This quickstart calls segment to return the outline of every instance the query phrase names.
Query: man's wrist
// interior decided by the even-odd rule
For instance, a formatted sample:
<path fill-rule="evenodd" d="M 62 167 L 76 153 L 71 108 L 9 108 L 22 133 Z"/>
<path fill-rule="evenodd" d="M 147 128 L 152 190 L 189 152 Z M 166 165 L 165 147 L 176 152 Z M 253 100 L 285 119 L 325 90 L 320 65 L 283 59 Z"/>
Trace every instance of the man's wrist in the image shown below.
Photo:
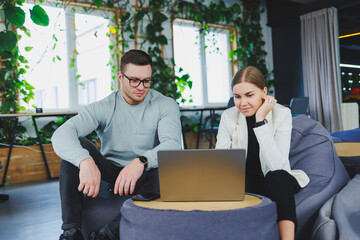
<path fill-rule="evenodd" d="M 144 170 L 148 168 L 148 159 L 144 156 L 138 156 L 139 161 L 142 165 L 143 163 L 144 169 Z"/>
<path fill-rule="evenodd" d="M 83 165 L 90 162 L 90 161 L 94 159 L 90 158 L 85 158 L 87 159 L 83 159 L 79 164 L 79 170 L 81 167 L 81 165 Z"/>

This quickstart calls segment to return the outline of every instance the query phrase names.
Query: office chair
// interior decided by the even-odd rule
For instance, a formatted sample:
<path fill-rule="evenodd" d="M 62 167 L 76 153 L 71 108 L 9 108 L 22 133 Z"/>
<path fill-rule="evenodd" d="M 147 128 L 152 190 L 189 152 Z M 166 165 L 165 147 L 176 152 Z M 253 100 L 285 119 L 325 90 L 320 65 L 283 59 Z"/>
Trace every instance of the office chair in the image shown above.
<path fill-rule="evenodd" d="M 206 117 L 203 125 L 200 130 L 202 134 L 203 138 L 203 148 L 205 148 L 205 144 L 206 140 L 209 141 L 209 148 L 215 148 L 216 137 L 218 130 L 218 125 L 222 116 L 213 112 L 207 117 Z M 234 106 L 235 106 L 234 101 L 234 97 L 231 97 L 228 102 L 226 109 L 230 108 Z"/>
<path fill-rule="evenodd" d="M 214 148 L 215 148 L 216 138 L 216 137 L 218 130 L 218 125 L 220 121 L 221 115 L 215 113 L 211 113 L 210 115 L 205 118 L 204 123 L 200 130 L 203 140 L 203 148 L 205 148 L 205 144 L 207 140 L 209 143 L 209 149 Z"/>
<path fill-rule="evenodd" d="M 228 102 L 226 109 L 230 108 L 234 106 L 235 106 L 234 99 L 234 97 L 231 97 Z"/>
<path fill-rule="evenodd" d="M 290 109 L 293 117 L 301 114 L 305 114 L 305 115 L 309 116 L 309 97 L 295 97 L 291 99 L 289 106 Z"/>

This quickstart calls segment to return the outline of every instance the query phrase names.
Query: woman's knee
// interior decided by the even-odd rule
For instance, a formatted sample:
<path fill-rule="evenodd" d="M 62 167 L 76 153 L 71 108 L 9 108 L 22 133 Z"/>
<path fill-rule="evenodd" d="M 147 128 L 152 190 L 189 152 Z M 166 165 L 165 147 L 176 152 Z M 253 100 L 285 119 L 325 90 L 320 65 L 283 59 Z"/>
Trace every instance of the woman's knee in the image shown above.
<path fill-rule="evenodd" d="M 289 177 L 289 173 L 287 171 L 283 170 L 276 170 L 274 171 L 269 171 L 265 176 L 265 182 L 281 182 Z"/>

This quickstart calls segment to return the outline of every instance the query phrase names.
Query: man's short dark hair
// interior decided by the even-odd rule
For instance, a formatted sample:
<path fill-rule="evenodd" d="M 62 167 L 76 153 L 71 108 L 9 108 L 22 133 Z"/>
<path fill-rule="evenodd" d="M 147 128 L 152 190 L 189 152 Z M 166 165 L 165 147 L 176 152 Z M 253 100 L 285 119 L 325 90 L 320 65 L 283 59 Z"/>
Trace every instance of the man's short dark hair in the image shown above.
<path fill-rule="evenodd" d="M 152 60 L 150 56 L 145 52 L 141 50 L 137 50 L 133 49 L 134 50 L 130 50 L 124 54 L 121 58 L 120 70 L 123 71 L 127 64 L 131 63 L 137 65 L 143 66 L 151 64 L 150 65 L 152 70 Z"/>

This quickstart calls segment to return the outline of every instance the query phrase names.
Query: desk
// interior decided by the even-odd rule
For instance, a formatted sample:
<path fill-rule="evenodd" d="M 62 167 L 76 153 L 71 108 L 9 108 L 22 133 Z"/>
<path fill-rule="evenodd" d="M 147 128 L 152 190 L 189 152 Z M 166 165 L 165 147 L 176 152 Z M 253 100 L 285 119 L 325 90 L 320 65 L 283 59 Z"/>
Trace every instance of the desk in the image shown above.
<path fill-rule="evenodd" d="M 215 112 L 218 111 L 222 111 L 226 109 L 226 107 L 214 107 L 212 108 L 181 108 L 180 111 L 183 112 L 200 112 L 200 116 L 198 124 L 199 130 L 197 134 L 196 149 L 200 148 L 199 147 L 199 141 L 202 127 L 203 121 L 203 115 L 204 111 L 209 111 L 209 115 L 211 119 L 210 122 L 210 130 L 214 130 L 215 116 Z M 184 148 L 187 149 L 187 145 L 184 137 Z M 212 141 L 212 133 L 210 136 L 210 144 Z M 183 137 L 184 136 L 184 130 L 182 130 Z M 211 143 L 210 146 L 211 148 Z"/>
<path fill-rule="evenodd" d="M 250 239 L 248 240 L 260 239 L 279 240 L 277 223 L 276 204 L 267 198 L 259 195 L 246 195 L 245 201 L 213 202 L 162 202 L 158 200 L 147 202 L 135 202 L 130 199 L 125 201 L 121 209 L 122 217 L 120 224 L 120 239 L 124 240 L 176 239 L 176 240 L 201 239 Z"/>
<path fill-rule="evenodd" d="M 51 113 L 29 113 L 7 114 L 0 114 L 0 120 L 3 119 L 15 119 L 15 122 L 12 128 L 12 132 L 10 142 L 9 150 L 6 163 L 2 182 L 0 186 L 4 186 L 5 185 L 7 173 L 10 162 L 12 150 L 13 148 L 17 125 L 18 125 L 18 121 L 19 117 L 27 117 L 25 116 L 31 117 L 34 125 L 35 130 L 39 144 L 43 159 L 46 168 L 47 174 L 49 179 L 53 179 L 50 172 L 47 161 L 43 146 L 41 142 L 39 133 L 35 118 L 40 117 L 44 117 L 65 116 L 72 116 L 77 114 L 77 112 L 53 112 Z"/>

